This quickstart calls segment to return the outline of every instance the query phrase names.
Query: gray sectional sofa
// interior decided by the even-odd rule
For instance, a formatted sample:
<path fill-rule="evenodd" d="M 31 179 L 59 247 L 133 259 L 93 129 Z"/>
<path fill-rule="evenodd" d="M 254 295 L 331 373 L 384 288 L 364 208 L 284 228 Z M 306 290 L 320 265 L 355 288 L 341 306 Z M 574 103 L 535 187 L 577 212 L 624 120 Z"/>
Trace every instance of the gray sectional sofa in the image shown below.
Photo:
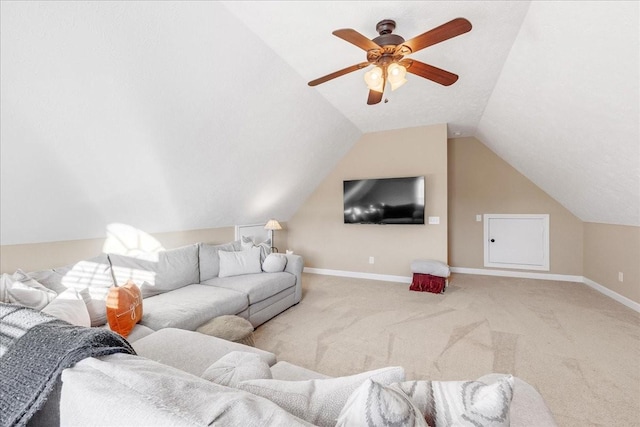
<path fill-rule="evenodd" d="M 130 279 L 140 287 L 143 297 L 143 317 L 131 333 L 130 338 L 137 339 L 162 328 L 176 328 L 194 331 L 209 320 L 222 315 L 237 315 L 249 320 L 255 328 L 300 301 L 302 295 L 301 278 L 304 260 L 299 255 L 277 254 L 286 258 L 283 271 L 233 275 L 229 277 L 220 277 L 220 251 L 237 252 L 243 249 L 239 241 L 219 245 L 200 243 L 136 257 L 117 254 L 104 254 L 63 267 L 44 271 L 29 273 L 30 277 L 59 293 L 67 288 L 88 289 L 92 299 L 87 304 L 93 327 L 106 325 L 106 314 L 105 301 L 109 288 L 115 284 L 121 285 Z"/>

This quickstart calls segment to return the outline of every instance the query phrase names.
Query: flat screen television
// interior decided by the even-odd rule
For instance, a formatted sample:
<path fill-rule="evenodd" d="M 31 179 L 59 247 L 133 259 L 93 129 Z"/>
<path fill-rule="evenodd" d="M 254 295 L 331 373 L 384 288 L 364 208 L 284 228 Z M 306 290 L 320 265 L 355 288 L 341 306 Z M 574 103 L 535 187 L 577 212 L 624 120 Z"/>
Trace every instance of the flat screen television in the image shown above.
<path fill-rule="evenodd" d="M 343 184 L 344 220 L 344 224 L 424 224 L 425 190 L 425 176 L 413 177 L 345 180 Z"/>

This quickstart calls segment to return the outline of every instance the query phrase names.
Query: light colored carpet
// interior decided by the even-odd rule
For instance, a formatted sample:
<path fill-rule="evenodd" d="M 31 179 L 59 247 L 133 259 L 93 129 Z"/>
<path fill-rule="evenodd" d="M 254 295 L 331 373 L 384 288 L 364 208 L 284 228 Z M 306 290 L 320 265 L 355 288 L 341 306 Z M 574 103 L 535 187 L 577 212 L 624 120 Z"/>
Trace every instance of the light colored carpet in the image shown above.
<path fill-rule="evenodd" d="M 445 294 L 411 292 L 406 284 L 303 274 L 303 300 L 298 304 L 255 330 L 256 347 L 274 352 L 279 359 L 333 376 L 347 375 L 385 366 L 403 365 L 409 379 L 454 380 L 475 379 L 489 372 L 511 373 L 534 385 L 544 397 L 560 426 L 640 426 L 640 314 L 579 283 L 454 274 Z"/>

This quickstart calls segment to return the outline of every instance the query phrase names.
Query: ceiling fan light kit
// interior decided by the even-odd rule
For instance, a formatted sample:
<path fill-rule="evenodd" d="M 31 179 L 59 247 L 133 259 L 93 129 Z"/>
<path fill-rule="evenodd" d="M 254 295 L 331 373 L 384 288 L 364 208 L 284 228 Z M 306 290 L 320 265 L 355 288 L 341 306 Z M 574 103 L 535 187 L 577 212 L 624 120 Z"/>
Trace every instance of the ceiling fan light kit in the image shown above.
<path fill-rule="evenodd" d="M 457 75 L 414 59 L 405 58 L 405 56 L 470 31 L 472 27 L 470 22 L 463 18 L 457 18 L 442 25 L 413 38 L 407 41 L 402 37 L 392 33 L 396 26 L 395 21 L 388 19 L 380 21 L 376 26 L 379 36 L 371 40 L 352 29 L 342 29 L 334 31 L 334 35 L 366 51 L 367 55 L 367 61 L 340 70 L 309 82 L 309 86 L 315 86 L 341 76 L 373 65 L 372 69 L 365 73 L 364 78 L 369 90 L 367 104 L 371 105 L 379 103 L 382 99 L 385 86 L 388 81 L 393 91 L 407 82 L 406 72 L 428 79 L 445 86 L 449 86 L 457 81 Z"/>

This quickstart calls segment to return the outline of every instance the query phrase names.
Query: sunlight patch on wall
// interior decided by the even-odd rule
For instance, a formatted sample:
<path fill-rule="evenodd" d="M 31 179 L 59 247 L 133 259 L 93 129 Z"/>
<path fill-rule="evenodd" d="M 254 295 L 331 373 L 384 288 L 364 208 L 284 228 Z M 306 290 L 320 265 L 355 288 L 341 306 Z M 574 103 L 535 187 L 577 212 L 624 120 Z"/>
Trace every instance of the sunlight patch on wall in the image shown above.
<path fill-rule="evenodd" d="M 141 230 L 129 225 L 118 223 L 112 223 L 107 226 L 106 234 L 107 236 L 103 246 L 103 252 L 107 253 L 124 255 L 140 259 L 156 262 L 158 261 L 158 252 L 166 250 L 159 241 L 147 233 Z"/>

